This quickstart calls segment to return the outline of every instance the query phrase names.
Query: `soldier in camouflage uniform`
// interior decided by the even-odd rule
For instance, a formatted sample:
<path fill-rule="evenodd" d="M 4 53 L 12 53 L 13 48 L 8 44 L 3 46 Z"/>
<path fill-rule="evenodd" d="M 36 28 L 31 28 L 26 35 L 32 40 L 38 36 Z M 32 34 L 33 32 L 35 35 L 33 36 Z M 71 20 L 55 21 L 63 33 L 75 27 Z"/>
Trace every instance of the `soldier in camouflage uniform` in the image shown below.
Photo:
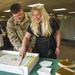
<path fill-rule="evenodd" d="M 7 25 L 7 34 L 11 43 L 17 51 L 18 49 L 19 51 L 19 49 L 21 46 L 22 40 L 25 34 L 30 23 L 30 21 L 26 13 L 24 13 L 23 9 L 22 9 L 20 4 L 17 3 L 13 4 L 10 8 L 12 13 L 12 17 L 8 20 Z M 34 47 L 35 42 L 35 38 L 36 37 L 32 36 L 31 41 L 29 48 L 29 49 L 33 49 L 31 48 Z"/>

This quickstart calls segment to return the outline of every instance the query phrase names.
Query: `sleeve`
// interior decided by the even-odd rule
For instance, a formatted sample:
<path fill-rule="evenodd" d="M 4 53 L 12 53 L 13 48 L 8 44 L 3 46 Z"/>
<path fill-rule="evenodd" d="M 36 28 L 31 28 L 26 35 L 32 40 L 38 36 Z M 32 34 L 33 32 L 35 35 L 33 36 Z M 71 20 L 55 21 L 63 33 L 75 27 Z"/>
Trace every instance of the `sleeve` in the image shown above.
<path fill-rule="evenodd" d="M 30 41 L 30 46 L 32 46 L 34 48 L 36 40 L 36 36 L 32 35 Z"/>
<path fill-rule="evenodd" d="M 59 25 L 55 19 L 53 18 L 51 18 L 50 21 L 51 26 L 54 32 L 56 32 L 56 30 L 60 29 L 59 26 Z"/>
<path fill-rule="evenodd" d="M 15 26 L 14 26 L 12 21 L 8 20 L 6 30 L 7 30 L 7 34 L 9 39 L 11 43 L 15 48 L 16 50 L 20 50 L 19 49 L 21 46 L 21 42 L 18 37 L 16 31 Z"/>

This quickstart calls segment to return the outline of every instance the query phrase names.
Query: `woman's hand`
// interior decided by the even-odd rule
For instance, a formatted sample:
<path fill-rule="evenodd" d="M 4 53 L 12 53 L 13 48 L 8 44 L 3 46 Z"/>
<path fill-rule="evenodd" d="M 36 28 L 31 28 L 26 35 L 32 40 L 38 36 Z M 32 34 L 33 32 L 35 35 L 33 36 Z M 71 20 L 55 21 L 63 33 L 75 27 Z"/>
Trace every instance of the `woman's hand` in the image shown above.
<path fill-rule="evenodd" d="M 20 57 L 23 59 L 26 55 L 26 48 L 22 47 L 20 47 L 19 52 Z"/>
<path fill-rule="evenodd" d="M 60 48 L 58 47 L 56 47 L 56 52 L 55 52 L 57 56 L 60 52 Z"/>

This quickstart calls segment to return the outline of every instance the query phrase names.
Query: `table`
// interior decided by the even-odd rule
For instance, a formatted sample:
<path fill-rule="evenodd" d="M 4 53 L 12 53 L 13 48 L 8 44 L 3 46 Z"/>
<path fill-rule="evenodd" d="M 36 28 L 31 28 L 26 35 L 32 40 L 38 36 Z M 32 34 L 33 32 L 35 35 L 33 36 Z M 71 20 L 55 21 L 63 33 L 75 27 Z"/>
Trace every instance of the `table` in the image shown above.
<path fill-rule="evenodd" d="M 44 60 L 51 61 L 53 62 L 52 67 L 51 65 L 52 70 L 51 75 L 55 75 L 56 70 L 60 68 L 58 65 L 58 60 L 56 59 L 44 58 L 40 58 L 40 59 L 33 69 L 30 73 L 29 75 L 38 75 L 37 70 L 42 67 L 39 65 L 40 62 Z M 10 73 L 2 71 L 0 71 L 0 75 L 17 75 L 19 74 Z"/>

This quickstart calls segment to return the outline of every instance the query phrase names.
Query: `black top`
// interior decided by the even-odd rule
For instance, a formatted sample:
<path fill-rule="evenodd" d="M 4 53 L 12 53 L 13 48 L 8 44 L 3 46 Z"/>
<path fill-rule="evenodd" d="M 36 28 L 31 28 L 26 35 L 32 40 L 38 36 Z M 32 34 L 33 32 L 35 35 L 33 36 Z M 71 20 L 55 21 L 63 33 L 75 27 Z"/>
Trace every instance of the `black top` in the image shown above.
<path fill-rule="evenodd" d="M 53 31 L 51 35 L 52 36 L 44 37 L 46 36 L 42 36 L 41 29 L 41 24 L 39 29 L 40 33 L 38 38 L 37 36 L 36 39 L 35 48 L 33 52 L 38 53 L 39 53 L 41 57 L 50 57 L 51 59 L 51 57 L 53 58 L 56 58 L 56 56 L 54 57 L 54 54 L 53 57 L 52 57 L 53 56 L 50 54 L 54 53 L 55 54 L 56 45 L 56 41 L 54 36 L 57 29 L 58 30 L 59 29 L 59 25 L 58 24 L 54 18 L 51 18 L 50 20 L 50 24 Z M 27 32 L 28 32 L 33 35 L 34 35 L 33 31 L 32 31 L 30 26 L 29 25 Z"/>

